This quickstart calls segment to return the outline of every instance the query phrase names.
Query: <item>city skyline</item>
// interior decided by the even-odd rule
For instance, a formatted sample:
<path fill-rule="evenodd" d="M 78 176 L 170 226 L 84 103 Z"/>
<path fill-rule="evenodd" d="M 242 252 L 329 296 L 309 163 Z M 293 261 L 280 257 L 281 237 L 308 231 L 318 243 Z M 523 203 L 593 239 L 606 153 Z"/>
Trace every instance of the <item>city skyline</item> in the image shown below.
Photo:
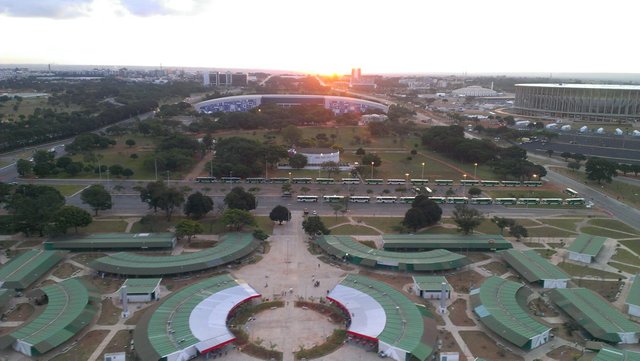
<path fill-rule="evenodd" d="M 392 6 L 382 1 L 321 2 L 265 1 L 81 0 L 12 2 L 0 0 L 0 32 L 17 35 L 5 37 L 4 51 L 0 55 L 0 64 L 57 64 L 113 66 L 117 65 L 182 67 L 274 69 L 323 74 L 345 74 L 353 67 L 362 67 L 365 73 L 514 73 L 529 72 L 552 73 L 640 73 L 636 60 L 640 51 L 628 45 L 629 35 L 634 33 L 634 16 L 639 6 L 622 1 L 611 1 L 606 8 L 596 1 L 534 2 L 519 2 L 517 6 L 505 1 L 438 3 L 408 1 Z"/>

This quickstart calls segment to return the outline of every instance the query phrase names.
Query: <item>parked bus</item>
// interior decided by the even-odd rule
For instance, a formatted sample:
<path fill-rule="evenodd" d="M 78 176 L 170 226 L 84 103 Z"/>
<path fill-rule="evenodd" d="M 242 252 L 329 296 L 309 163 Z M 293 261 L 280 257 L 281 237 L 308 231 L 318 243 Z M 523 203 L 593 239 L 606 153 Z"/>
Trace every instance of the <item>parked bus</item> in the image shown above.
<path fill-rule="evenodd" d="M 370 197 L 368 196 L 351 196 L 350 195 L 349 200 L 351 203 L 369 203 L 370 201 Z"/>
<path fill-rule="evenodd" d="M 517 203 L 517 204 L 524 205 L 536 205 L 540 204 L 540 198 L 518 198 Z"/>
<path fill-rule="evenodd" d="M 360 179 L 358 178 L 342 178 L 341 180 L 342 184 L 360 184 Z"/>
<path fill-rule="evenodd" d="M 569 194 L 572 197 L 576 197 L 578 194 L 578 192 L 570 188 L 566 188 L 565 191 L 565 193 Z"/>
<path fill-rule="evenodd" d="M 241 179 L 240 177 L 221 177 L 220 180 L 223 183 L 240 183 Z"/>
<path fill-rule="evenodd" d="M 365 183 L 369 185 L 373 185 L 384 184 L 384 180 L 382 179 L 365 179 Z"/>
<path fill-rule="evenodd" d="M 586 203 L 584 198 L 566 198 L 565 201 L 567 205 L 585 205 L 585 203 Z"/>
<path fill-rule="evenodd" d="M 400 203 L 404 203 L 407 204 L 412 203 L 415 199 L 415 197 L 413 196 L 406 196 L 404 197 L 400 197 Z"/>
<path fill-rule="evenodd" d="M 315 180 L 317 184 L 335 184 L 335 180 L 332 178 L 316 178 L 316 180 Z"/>
<path fill-rule="evenodd" d="M 397 197 L 393 196 L 377 196 L 376 199 L 376 203 L 396 203 L 397 201 Z"/>
<path fill-rule="evenodd" d="M 406 184 L 406 180 L 404 179 L 387 179 L 387 184 L 392 185 L 401 185 Z"/>
<path fill-rule="evenodd" d="M 297 201 L 300 202 L 318 202 L 318 196 L 308 195 L 299 195 L 301 196 L 297 196 Z"/>
<path fill-rule="evenodd" d="M 313 182 L 312 178 L 292 178 L 292 183 L 297 184 L 309 184 Z"/>
<path fill-rule="evenodd" d="M 289 182 L 289 178 L 281 177 L 283 178 L 279 178 L 275 177 L 277 178 L 272 178 L 269 180 L 271 183 L 278 184 L 284 184 Z"/>
<path fill-rule="evenodd" d="M 446 203 L 451 204 L 467 204 L 468 202 L 468 198 L 466 197 L 447 197 L 446 199 Z"/>
<path fill-rule="evenodd" d="M 493 204 L 493 199 L 491 198 L 471 198 L 470 200 L 470 204 L 486 205 L 490 205 Z"/>
<path fill-rule="evenodd" d="M 464 180 L 460 180 L 460 184 L 463 185 L 468 186 L 472 186 L 480 184 L 480 182 L 479 180 L 471 179 L 462 179 Z"/>
<path fill-rule="evenodd" d="M 501 181 L 502 186 L 511 187 L 516 187 L 521 185 L 521 182 L 519 181 Z"/>
<path fill-rule="evenodd" d="M 411 179 L 410 181 L 412 185 L 425 185 L 429 183 L 428 179 Z"/>
<path fill-rule="evenodd" d="M 450 186 L 453 185 L 453 180 L 450 180 L 436 179 L 435 182 L 436 185 L 446 185 Z"/>
<path fill-rule="evenodd" d="M 524 186 L 531 187 L 538 187 L 543 185 L 543 182 L 539 180 L 535 181 L 524 181 L 523 184 Z"/>
<path fill-rule="evenodd" d="M 503 205 L 514 205 L 517 203 L 517 199 L 515 198 L 495 198 L 494 200 L 494 204 Z"/>
<path fill-rule="evenodd" d="M 481 186 L 485 186 L 490 187 L 500 186 L 500 181 L 486 180 L 481 180 L 480 183 Z"/>
<path fill-rule="evenodd" d="M 561 198 L 541 198 L 540 200 L 540 204 L 547 205 L 562 205 L 563 203 L 563 199 Z"/>
<path fill-rule="evenodd" d="M 195 181 L 198 183 L 212 183 L 216 182 L 216 177 L 196 177 Z"/>
<path fill-rule="evenodd" d="M 247 183 L 265 183 L 265 178 L 246 178 L 245 181 Z"/>
<path fill-rule="evenodd" d="M 433 201 L 438 204 L 442 204 L 446 203 L 446 198 L 444 197 L 429 197 L 427 198 Z"/>
<path fill-rule="evenodd" d="M 333 203 L 340 202 L 344 200 L 344 196 L 333 195 L 331 196 L 326 195 L 324 196 L 323 197 L 323 202 Z"/>

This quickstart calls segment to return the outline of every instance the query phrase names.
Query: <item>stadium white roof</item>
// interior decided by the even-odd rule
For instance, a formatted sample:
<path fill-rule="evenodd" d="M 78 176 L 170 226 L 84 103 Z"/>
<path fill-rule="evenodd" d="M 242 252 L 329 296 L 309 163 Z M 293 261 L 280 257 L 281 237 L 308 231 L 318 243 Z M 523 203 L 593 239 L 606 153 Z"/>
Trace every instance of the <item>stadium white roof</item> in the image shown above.
<path fill-rule="evenodd" d="M 516 87 L 537 87 L 560 88 L 585 89 L 596 89 L 619 90 L 640 90 L 640 85 L 629 85 L 607 84 L 581 84 L 559 83 L 532 83 L 528 84 L 515 84 Z"/>
<path fill-rule="evenodd" d="M 367 337 L 377 339 L 377 336 L 381 334 L 384 329 L 386 322 L 386 313 L 380 304 L 374 298 L 367 294 L 353 288 L 344 286 L 339 284 L 329 293 L 329 297 L 337 301 L 348 309 L 351 314 L 351 324 L 348 331 Z"/>

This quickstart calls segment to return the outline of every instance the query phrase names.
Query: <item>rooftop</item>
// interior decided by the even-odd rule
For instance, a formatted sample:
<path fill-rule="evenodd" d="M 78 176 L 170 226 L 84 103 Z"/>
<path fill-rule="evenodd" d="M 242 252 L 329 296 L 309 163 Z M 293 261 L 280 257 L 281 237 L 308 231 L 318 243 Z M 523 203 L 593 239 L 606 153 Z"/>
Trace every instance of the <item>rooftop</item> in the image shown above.
<path fill-rule="evenodd" d="M 580 234 L 574 241 L 566 250 L 577 253 L 584 254 L 594 257 L 599 253 L 605 242 L 607 238 L 606 237 L 594 236 L 587 234 Z"/>
<path fill-rule="evenodd" d="M 544 333 L 550 330 L 549 327 L 537 321 L 524 310 L 518 303 L 516 299 L 516 293 L 525 285 L 493 276 L 486 279 L 484 283 L 477 289 L 470 291 L 471 300 L 471 304 L 474 311 L 480 318 L 484 325 L 505 339 L 520 347 L 524 347 L 531 339 Z"/>
<path fill-rule="evenodd" d="M 636 275 L 630 288 L 625 304 L 640 306 L 640 280 L 639 275 Z"/>
<path fill-rule="evenodd" d="M 337 302 L 351 313 L 351 324 L 349 328 L 349 332 L 377 339 L 382 342 L 410 353 L 421 360 L 425 360 L 432 352 L 432 348 L 422 342 L 425 330 L 422 316 L 416 305 L 400 292 L 384 283 L 363 276 L 349 275 L 329 293 L 328 297 Z"/>
<path fill-rule="evenodd" d="M 25 289 L 41 277 L 56 264 L 61 261 L 63 257 L 63 253 L 56 251 L 30 250 L 13 258 L 0 268 L 0 284 L 3 288 L 16 289 Z"/>
<path fill-rule="evenodd" d="M 598 353 L 592 361 L 640 361 L 640 352 L 637 352 L 617 349 L 610 346 L 604 346 Z"/>
<path fill-rule="evenodd" d="M 516 87 L 540 87 L 559 88 L 582 89 L 599 89 L 622 90 L 640 90 L 640 85 L 629 85 L 607 84 L 579 84 L 557 83 L 531 83 L 527 84 L 515 84 Z"/>
<path fill-rule="evenodd" d="M 458 268 L 468 264 L 467 257 L 441 249 L 425 252 L 396 252 L 374 249 L 358 242 L 349 236 L 334 236 L 326 235 L 320 237 L 316 240 L 317 244 L 327 252 L 339 258 L 348 255 L 362 260 L 358 264 L 374 267 L 378 265 L 392 267 L 397 267 L 401 269 L 413 268 L 415 270 L 441 270 Z"/>
<path fill-rule="evenodd" d="M 234 261 L 251 253 L 258 247 L 259 243 L 251 233 L 229 233 L 224 236 L 223 240 L 214 247 L 193 253 L 184 253 L 179 255 L 163 256 L 146 256 L 133 253 L 122 252 L 96 259 L 90 263 L 90 267 L 102 272 L 127 275 L 156 276 L 161 275 L 182 273 L 196 271 L 216 267 Z"/>
<path fill-rule="evenodd" d="M 604 341 L 613 342 L 622 342 L 619 333 L 640 333 L 640 325 L 631 321 L 623 314 L 591 290 L 584 288 L 572 288 L 570 289 L 553 289 L 549 294 L 551 299 L 565 312 L 583 327 L 593 336 Z"/>
<path fill-rule="evenodd" d="M 414 283 L 418 285 L 421 290 L 435 290 L 440 291 L 442 288 L 442 284 L 443 282 L 447 284 L 447 289 L 451 291 L 451 287 L 444 276 L 412 276 Z"/>
<path fill-rule="evenodd" d="M 161 278 L 130 278 L 124 281 L 123 286 L 127 286 L 127 294 L 149 294 L 153 292 L 159 285 L 162 280 Z"/>
<path fill-rule="evenodd" d="M 174 248 L 176 236 L 171 233 L 100 233 L 85 236 L 49 241 L 45 242 L 45 249 L 113 249 L 136 248 Z"/>
<path fill-rule="evenodd" d="M 443 234 L 388 234 L 383 236 L 384 249 L 412 248 L 417 249 L 447 249 L 451 250 L 484 249 L 507 249 L 512 248 L 512 244 L 500 235 L 469 235 Z"/>
<path fill-rule="evenodd" d="M 508 250 L 499 252 L 508 263 L 529 282 L 536 282 L 546 280 L 569 280 L 570 276 L 563 271 L 558 267 L 552 264 L 542 257 L 536 251 L 532 250 L 518 251 L 520 250 Z"/>

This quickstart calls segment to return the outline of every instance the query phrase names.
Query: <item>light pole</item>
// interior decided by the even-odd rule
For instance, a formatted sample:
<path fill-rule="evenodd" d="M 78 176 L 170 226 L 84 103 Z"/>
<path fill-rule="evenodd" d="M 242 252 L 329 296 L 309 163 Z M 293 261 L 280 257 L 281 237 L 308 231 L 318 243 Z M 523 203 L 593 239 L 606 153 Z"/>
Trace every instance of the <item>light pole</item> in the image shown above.
<path fill-rule="evenodd" d="M 373 180 L 374 165 L 374 161 L 372 161 L 371 164 L 371 177 Z"/>
<path fill-rule="evenodd" d="M 291 179 L 292 173 L 290 172 L 288 172 L 289 180 L 289 184 L 293 183 L 292 182 L 292 177 Z"/>
<path fill-rule="evenodd" d="M 409 179 L 409 173 L 405 173 L 405 186 L 408 187 Z"/>
<path fill-rule="evenodd" d="M 167 187 L 169 186 L 170 182 L 170 171 L 167 171 Z"/>
<path fill-rule="evenodd" d="M 477 171 L 477 169 L 478 163 L 474 163 L 474 179 L 476 179 Z"/>
<path fill-rule="evenodd" d="M 425 179 L 424 178 L 425 162 L 422 162 L 421 164 L 422 166 L 421 179 Z"/>
<path fill-rule="evenodd" d="M 466 190 L 465 189 L 466 182 L 463 182 L 463 197 L 464 195 Z M 467 175 L 465 174 L 463 174 L 464 181 L 466 181 Z"/>
<path fill-rule="evenodd" d="M 354 164 L 355 168 L 354 168 L 356 176 L 359 178 L 360 177 L 358 168 L 359 166 L 359 162 L 354 162 Z"/>

